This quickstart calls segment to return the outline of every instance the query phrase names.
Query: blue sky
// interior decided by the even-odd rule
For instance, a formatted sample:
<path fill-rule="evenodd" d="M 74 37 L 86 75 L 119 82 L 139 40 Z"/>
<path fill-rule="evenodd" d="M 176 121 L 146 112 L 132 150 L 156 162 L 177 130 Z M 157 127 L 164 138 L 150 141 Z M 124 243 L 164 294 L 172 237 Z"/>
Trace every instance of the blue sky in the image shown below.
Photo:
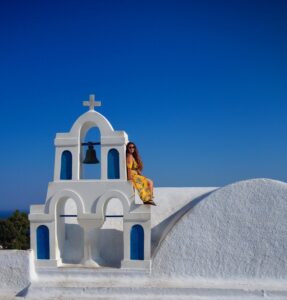
<path fill-rule="evenodd" d="M 28 210 L 29 204 L 44 203 L 48 184 L 53 175 L 54 155 L 53 141 L 56 133 L 69 131 L 77 117 L 87 110 L 81 104 L 94 92 L 104 105 L 97 110 L 108 118 L 116 130 L 125 130 L 129 136 L 138 146 L 145 165 L 144 173 L 153 179 L 156 186 L 221 186 L 243 179 L 264 177 L 287 181 L 286 103 L 287 89 L 287 1 L 248 0 L 210 1 L 21 1 L 2 1 L 0 13 L 0 84 L 1 166 L 0 179 L 1 199 L 0 210 L 20 208 Z"/>

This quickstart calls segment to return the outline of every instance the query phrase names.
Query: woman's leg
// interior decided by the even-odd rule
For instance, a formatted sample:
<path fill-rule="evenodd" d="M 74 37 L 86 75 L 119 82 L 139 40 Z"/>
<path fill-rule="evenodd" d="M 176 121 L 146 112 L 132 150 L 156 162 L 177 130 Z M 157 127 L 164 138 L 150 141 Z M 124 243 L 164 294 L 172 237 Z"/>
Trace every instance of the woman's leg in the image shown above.
<path fill-rule="evenodd" d="M 148 185 L 151 192 L 151 196 L 153 199 L 153 190 L 154 184 L 153 186 L 153 181 L 149 179 L 147 179 Z"/>

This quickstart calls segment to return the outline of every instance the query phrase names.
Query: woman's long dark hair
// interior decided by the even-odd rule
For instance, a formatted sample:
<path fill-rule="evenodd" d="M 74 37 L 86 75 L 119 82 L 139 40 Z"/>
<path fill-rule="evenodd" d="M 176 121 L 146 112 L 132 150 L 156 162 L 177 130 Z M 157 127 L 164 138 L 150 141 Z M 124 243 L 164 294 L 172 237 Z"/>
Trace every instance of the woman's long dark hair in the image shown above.
<path fill-rule="evenodd" d="M 134 158 L 138 165 L 138 168 L 141 172 L 143 168 L 143 164 L 139 154 L 138 150 L 136 146 L 133 142 L 129 142 L 126 146 L 126 157 L 129 153 L 128 149 L 130 145 L 133 145 L 135 150 L 133 154 L 132 154 Z"/>

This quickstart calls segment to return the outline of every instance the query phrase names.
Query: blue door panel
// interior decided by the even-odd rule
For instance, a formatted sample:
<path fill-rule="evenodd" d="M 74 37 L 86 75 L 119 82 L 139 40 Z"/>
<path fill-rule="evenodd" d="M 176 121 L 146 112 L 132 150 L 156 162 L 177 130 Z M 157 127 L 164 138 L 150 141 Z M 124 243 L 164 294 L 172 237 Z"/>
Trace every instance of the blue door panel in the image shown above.
<path fill-rule="evenodd" d="M 131 260 L 144 260 L 144 231 L 141 225 L 134 225 L 131 229 L 131 233 L 130 248 L 131 246 L 130 252 L 131 256 Z"/>
<path fill-rule="evenodd" d="M 37 258 L 40 259 L 50 259 L 50 255 L 49 238 L 49 230 L 47 226 L 43 225 L 42 225 L 37 228 L 36 236 L 37 240 Z"/>
<path fill-rule="evenodd" d="M 62 153 L 61 162 L 61 170 L 60 179 L 63 180 L 71 180 L 72 178 L 72 155 L 70 151 L 67 150 Z"/>
<path fill-rule="evenodd" d="M 115 149 L 111 149 L 108 153 L 108 179 L 118 179 L 120 178 L 119 163 L 119 152 Z"/>

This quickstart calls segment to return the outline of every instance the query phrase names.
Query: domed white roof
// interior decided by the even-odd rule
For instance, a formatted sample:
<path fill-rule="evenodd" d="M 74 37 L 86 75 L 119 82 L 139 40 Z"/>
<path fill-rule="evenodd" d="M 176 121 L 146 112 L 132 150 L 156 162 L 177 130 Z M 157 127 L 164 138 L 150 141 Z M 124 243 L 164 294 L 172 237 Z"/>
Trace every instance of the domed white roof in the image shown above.
<path fill-rule="evenodd" d="M 253 179 L 232 184 L 217 190 L 194 204 L 190 203 L 190 208 L 186 214 L 182 216 L 175 225 L 168 233 L 155 254 L 153 260 L 153 274 L 156 275 L 192 277 L 236 279 L 241 278 L 260 278 L 287 279 L 287 224 L 286 220 L 287 214 L 287 183 L 266 179 Z"/>

